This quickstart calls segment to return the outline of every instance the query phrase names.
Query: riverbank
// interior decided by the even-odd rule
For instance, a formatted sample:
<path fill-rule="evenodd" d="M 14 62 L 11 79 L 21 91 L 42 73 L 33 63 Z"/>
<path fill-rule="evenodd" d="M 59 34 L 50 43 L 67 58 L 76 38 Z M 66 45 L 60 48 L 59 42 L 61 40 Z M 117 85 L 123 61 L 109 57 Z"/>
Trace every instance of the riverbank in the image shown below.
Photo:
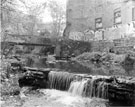
<path fill-rule="evenodd" d="M 15 62 L 8 59 L 6 59 L 2 61 L 4 65 L 2 69 L 3 73 L 1 80 L 2 82 L 0 88 L 1 86 L 1 99 L 0 103 L 1 107 L 74 107 L 89 107 L 89 105 L 103 105 L 103 107 L 106 107 L 105 102 L 105 100 L 97 98 L 98 99 L 91 99 L 83 98 L 80 96 L 74 96 L 67 92 L 63 91 L 43 89 L 35 89 L 37 90 L 30 88 L 25 88 L 27 87 L 21 88 L 19 85 L 18 80 L 21 75 L 23 75 L 23 73 L 21 71 L 13 72 L 7 70 L 12 70 L 8 68 L 9 62 Z M 8 75 L 7 77 L 7 72 L 9 72 Z"/>
<path fill-rule="evenodd" d="M 10 73 L 8 72 L 7 71 L 11 70 L 7 67 L 6 66 L 12 62 L 14 62 L 14 58 L 13 60 L 5 59 L 10 63 L 5 63 L 5 68 L 8 68 L 6 69 L 2 69 L 4 73 L 5 72 L 6 73 L 2 81 L 3 81 L 1 86 L 2 88 L 2 92 L 1 90 L 2 96 L 1 101 L 2 107 L 43 107 L 44 105 L 48 107 L 73 107 L 71 106 L 78 107 L 88 107 L 85 105 L 84 104 L 88 102 L 84 102 L 80 104 L 80 102 L 76 102 L 76 100 L 81 101 L 83 101 L 83 97 L 81 100 L 78 100 L 78 98 L 69 96 L 66 97 L 62 96 L 62 93 L 64 92 L 57 92 L 60 94 L 55 94 L 56 91 L 50 91 L 52 90 L 46 91 L 45 89 L 45 94 L 44 94 L 38 91 L 40 90 L 35 90 L 29 91 L 25 93 L 25 96 L 21 96 L 20 93 L 22 88 L 20 87 L 19 86 L 18 80 L 19 78 L 23 73 L 20 71 Z M 89 69 L 87 69 L 87 73 L 90 74 L 92 73 L 92 75 L 100 75 L 100 73 L 103 75 L 118 75 L 129 76 L 133 76 L 132 71 L 134 74 L 134 67 L 133 65 L 133 70 L 130 71 L 131 74 L 127 74 L 129 73 L 123 70 L 125 70 L 122 64 L 127 64 L 126 60 L 132 59 L 129 61 L 133 62 L 132 61 L 134 62 L 134 57 L 129 55 L 129 59 L 125 59 L 128 58 L 127 54 L 123 55 L 108 54 L 98 53 L 85 53 L 75 58 L 73 62 L 62 62 L 56 64 L 52 66 L 47 66 L 53 68 L 58 67 L 63 72 L 65 72 L 66 70 L 72 73 L 74 72 L 79 73 L 79 72 L 84 73 L 86 69 L 82 69 L 78 68 L 80 66 L 73 63 L 75 62 L 79 63 L 81 65 L 86 67 L 87 68 L 91 68 Z M 69 105 L 61 104 L 62 101 L 71 98 L 73 98 L 75 101 L 75 105 Z M 33 66 L 34 66 L 39 64 L 41 68 L 41 64 L 45 66 L 43 67 L 46 67 L 43 61 L 38 60 L 35 64 L 35 61 Z M 51 98 L 48 96 L 54 96 L 53 98 L 51 97 Z M 112 67 L 118 67 L 117 69 Z M 111 68 L 113 71 L 113 72 L 109 69 Z M 52 100 L 46 100 L 50 98 Z M 69 68 L 73 68 L 71 69 L 69 71 Z M 92 72 L 90 72 L 90 69 L 91 69 Z M 61 95 L 61 97 L 59 96 L 57 95 Z M 133 64 L 128 64 L 131 65 Z M 100 70 L 103 69 L 102 71 Z M 60 102 L 56 102 L 59 101 L 60 101 Z M 121 69 L 122 67 L 122 71 Z"/>
<path fill-rule="evenodd" d="M 131 54 L 120 54 L 118 55 L 113 53 L 109 53 L 93 52 L 86 52 L 88 53 L 84 53 L 74 58 L 73 57 L 73 61 L 75 61 L 84 66 L 90 68 L 93 72 L 97 73 L 95 72 L 104 72 L 105 75 L 120 75 L 131 76 L 135 76 L 135 55 Z"/>

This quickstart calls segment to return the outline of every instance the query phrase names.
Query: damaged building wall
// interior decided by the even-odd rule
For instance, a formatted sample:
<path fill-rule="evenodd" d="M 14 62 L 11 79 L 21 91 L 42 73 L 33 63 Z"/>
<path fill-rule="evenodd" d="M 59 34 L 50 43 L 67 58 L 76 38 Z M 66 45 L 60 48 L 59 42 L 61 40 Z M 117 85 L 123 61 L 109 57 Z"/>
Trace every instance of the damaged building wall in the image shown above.
<path fill-rule="evenodd" d="M 83 32 L 88 29 L 96 31 L 97 30 L 100 28 L 100 29 L 104 29 L 112 27 L 115 25 L 120 24 L 127 24 L 133 21 L 133 8 L 135 8 L 135 1 L 133 0 L 97 0 L 68 0 L 67 5 L 67 22 L 71 24 L 70 29 L 68 32 Z M 101 19 L 99 23 L 100 23 L 100 26 L 97 27 L 96 24 L 96 19 Z M 119 13 L 120 17 L 116 19 L 115 18 L 115 14 Z"/>

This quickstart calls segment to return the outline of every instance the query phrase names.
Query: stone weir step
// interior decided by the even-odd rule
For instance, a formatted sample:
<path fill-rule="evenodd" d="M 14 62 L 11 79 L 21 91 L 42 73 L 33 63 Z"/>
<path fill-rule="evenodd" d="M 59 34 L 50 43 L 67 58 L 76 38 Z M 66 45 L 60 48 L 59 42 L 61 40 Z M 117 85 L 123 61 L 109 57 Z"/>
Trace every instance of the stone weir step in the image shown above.
<path fill-rule="evenodd" d="M 135 103 L 135 77 L 117 76 L 108 76 L 96 75 L 78 74 L 70 73 L 56 69 L 47 68 L 45 69 L 32 68 L 28 67 L 23 67 L 22 71 L 23 69 L 24 74 L 23 76 L 19 78 L 19 83 L 20 87 L 29 86 L 39 88 L 46 88 L 62 90 L 67 91 L 74 93 L 78 93 L 80 95 L 84 97 L 97 97 L 107 99 L 109 99 L 109 101 L 126 102 L 130 105 L 134 105 Z"/>

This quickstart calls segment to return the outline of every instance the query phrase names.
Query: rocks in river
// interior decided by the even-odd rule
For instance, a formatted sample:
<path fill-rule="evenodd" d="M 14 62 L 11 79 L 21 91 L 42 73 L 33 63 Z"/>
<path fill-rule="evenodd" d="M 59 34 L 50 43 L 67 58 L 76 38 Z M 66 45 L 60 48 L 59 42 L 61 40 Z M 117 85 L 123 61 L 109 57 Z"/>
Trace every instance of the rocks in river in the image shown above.
<path fill-rule="evenodd" d="M 22 77 L 20 77 L 19 82 L 20 87 L 27 86 L 32 86 L 42 88 L 46 88 L 47 84 L 49 70 L 48 69 L 42 70 L 43 69 L 32 68 L 26 67 L 22 70 L 25 71 L 26 71 Z"/>
<path fill-rule="evenodd" d="M 73 61 L 75 61 L 79 63 L 84 66 L 88 67 L 88 68 L 92 69 L 93 72 L 100 72 L 100 71 L 104 73 L 106 75 L 124 75 L 135 76 L 135 57 L 129 53 L 130 54 L 119 54 L 109 53 L 93 52 L 89 53 L 91 52 L 87 52 L 80 55 L 73 59 L 75 60 Z"/>
<path fill-rule="evenodd" d="M 85 75 L 80 74 L 75 74 L 62 71 L 52 71 L 48 69 L 27 68 L 26 68 L 26 72 L 23 77 L 20 78 L 19 81 L 20 86 L 31 86 L 39 88 L 48 88 L 62 90 L 69 90 L 69 92 L 75 95 L 80 95 L 82 96 L 91 98 L 92 97 L 97 97 L 111 100 L 112 101 L 125 101 L 130 104 L 133 104 L 135 99 L 135 79 L 131 77 L 113 76 L 99 76 L 101 75 L 95 76 L 89 75 L 85 74 Z"/>

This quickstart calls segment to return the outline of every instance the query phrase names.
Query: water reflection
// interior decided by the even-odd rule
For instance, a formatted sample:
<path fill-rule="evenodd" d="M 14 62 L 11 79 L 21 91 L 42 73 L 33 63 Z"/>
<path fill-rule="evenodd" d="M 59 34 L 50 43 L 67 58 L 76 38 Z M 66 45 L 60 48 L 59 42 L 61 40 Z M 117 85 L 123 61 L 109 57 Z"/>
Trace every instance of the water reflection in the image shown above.
<path fill-rule="evenodd" d="M 60 71 L 70 72 L 75 73 L 84 74 L 97 75 L 95 74 L 102 75 L 111 75 L 108 73 L 104 72 L 101 70 L 99 70 L 95 72 L 93 69 L 85 67 L 86 66 L 83 66 L 76 62 L 72 61 L 58 61 L 55 63 L 47 63 L 46 58 L 28 58 L 27 65 L 27 66 L 31 67 L 44 68 L 53 68 L 60 69 Z M 110 107 L 117 106 L 128 106 L 128 105 L 122 102 L 122 103 L 116 101 L 114 102 L 109 102 Z"/>
<path fill-rule="evenodd" d="M 117 75 L 130 76 L 134 76 L 135 74 L 134 72 L 132 72 L 129 74 L 127 74 L 125 70 L 120 66 L 114 65 L 111 66 L 111 68 L 107 68 L 106 66 L 98 67 L 93 64 L 89 64 L 88 66 L 88 63 L 86 67 L 84 62 L 84 64 L 77 63 L 79 62 L 72 61 L 68 61 L 64 60 L 60 61 L 60 59 L 58 62 L 58 60 L 54 63 L 48 63 L 46 60 L 46 58 L 28 58 L 27 65 L 27 66 L 31 67 L 44 68 L 55 68 L 60 70 L 63 71 L 75 73 L 85 74 L 96 75 Z"/>
<path fill-rule="evenodd" d="M 93 74 L 106 75 L 108 74 L 104 74 L 106 73 L 100 71 L 100 70 L 96 72 L 94 71 L 90 68 L 84 66 L 74 61 L 58 61 L 54 63 L 48 63 L 46 62 L 46 58 L 38 58 L 40 59 L 36 58 L 32 59 L 29 58 L 27 62 L 27 66 L 31 67 L 44 68 L 56 68 L 62 70 L 60 71 L 64 70 L 63 71 L 75 73 L 88 74 L 95 75 Z"/>

